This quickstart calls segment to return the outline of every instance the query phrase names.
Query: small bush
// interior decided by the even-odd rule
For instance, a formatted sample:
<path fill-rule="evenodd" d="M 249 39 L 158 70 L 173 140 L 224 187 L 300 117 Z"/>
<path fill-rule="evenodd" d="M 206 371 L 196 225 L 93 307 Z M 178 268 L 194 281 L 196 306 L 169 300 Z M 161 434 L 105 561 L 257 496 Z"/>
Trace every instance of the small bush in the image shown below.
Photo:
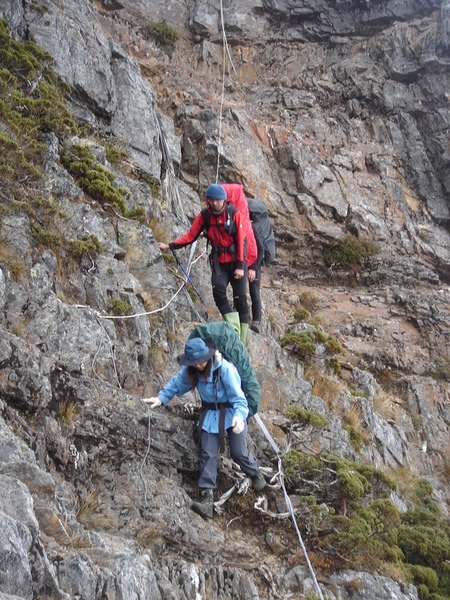
<path fill-rule="evenodd" d="M 35 242 L 44 246 L 49 247 L 56 247 L 60 246 L 61 242 L 61 238 L 59 233 L 55 231 L 41 226 L 37 224 L 34 224 L 31 229 L 31 235 Z"/>
<path fill-rule="evenodd" d="M 328 363 L 332 371 L 333 372 L 339 377 L 343 376 L 342 375 L 342 371 L 341 364 L 338 358 L 334 356 L 333 356 L 329 358 Z"/>
<path fill-rule="evenodd" d="M 15 256 L 6 246 L 6 245 L 0 237 L 0 263 L 4 265 L 8 270 L 14 278 L 19 279 L 24 276 L 26 269 L 25 263 L 20 259 L 15 258 Z"/>
<path fill-rule="evenodd" d="M 294 405 L 285 410 L 284 414 L 286 418 L 287 418 L 294 423 L 300 424 L 305 426 L 309 425 L 314 426 L 325 426 L 328 424 L 328 420 L 324 416 L 319 413 L 302 408 L 296 405 Z"/>
<path fill-rule="evenodd" d="M 91 491 L 81 500 L 80 500 L 77 512 L 77 518 L 81 521 L 91 517 L 98 512 L 101 502 L 100 495 L 98 491 Z"/>
<path fill-rule="evenodd" d="M 90 150 L 87 146 L 80 144 L 75 144 L 65 150 L 61 157 L 62 163 L 75 179 L 82 189 L 86 193 L 103 205 L 109 205 L 114 209 L 124 216 L 128 216 L 125 200 L 129 198 L 130 192 L 123 188 L 115 187 L 113 184 L 115 178 L 110 172 L 99 164 Z"/>
<path fill-rule="evenodd" d="M 294 312 L 293 319 L 294 324 L 297 323 L 301 322 L 305 322 L 309 320 L 311 316 L 311 314 L 307 309 L 302 306 L 298 306 Z"/>
<path fill-rule="evenodd" d="M 408 564 L 404 566 L 409 580 L 417 586 L 421 584 L 425 585 L 428 589 L 429 592 L 436 592 L 439 587 L 439 578 L 437 572 L 430 568 L 418 565 Z"/>
<path fill-rule="evenodd" d="M 157 523 L 151 526 L 148 526 L 141 530 L 137 533 L 136 538 L 139 544 L 144 548 L 149 549 L 153 547 L 156 542 L 160 539 L 164 531 L 164 527 L 161 523 Z"/>
<path fill-rule="evenodd" d="M 109 310 L 115 315 L 119 316 L 123 316 L 132 314 L 133 310 L 132 306 L 129 302 L 118 297 L 114 297 L 109 300 L 108 306 Z"/>
<path fill-rule="evenodd" d="M 93 257 L 102 252 L 103 250 L 103 246 L 95 235 L 89 235 L 79 240 L 70 241 L 68 250 L 71 255 L 76 259 L 80 259 L 88 255 Z"/>
<path fill-rule="evenodd" d="M 68 425 L 73 423 L 77 417 L 79 413 L 77 405 L 74 401 L 66 400 L 67 401 L 59 402 L 57 410 L 58 418 L 64 423 Z"/>
<path fill-rule="evenodd" d="M 128 153 L 119 147 L 115 144 L 107 142 L 104 147 L 105 149 L 105 156 L 109 163 L 114 164 L 119 163 L 128 158 Z"/>
<path fill-rule="evenodd" d="M 361 266 L 369 257 L 375 254 L 378 250 L 376 245 L 368 240 L 355 237 L 356 236 L 348 235 L 341 240 L 337 240 L 324 249 L 323 254 L 324 262 L 327 267 L 332 267 L 349 268 Z"/>
<path fill-rule="evenodd" d="M 308 360 L 316 353 L 316 346 L 312 334 L 308 332 L 301 333 L 290 333 L 286 334 L 281 338 L 280 343 L 281 347 L 290 347 L 292 353 L 302 360 Z"/>
<path fill-rule="evenodd" d="M 52 58 L 32 42 L 15 40 L 10 34 L 6 20 L 0 20 L 0 113 L 3 126 L 0 135 L 0 145 L 2 149 L 0 156 L 0 176 L 3 190 L 8 192 L 13 199 L 24 192 L 28 198 L 32 186 L 42 177 L 46 147 L 41 134 L 52 131 L 61 139 L 69 134 L 77 132 L 77 124 L 66 106 L 65 95 L 68 87 L 59 81 L 52 69 Z"/>
<path fill-rule="evenodd" d="M 441 518 L 437 512 L 430 512 L 429 510 L 421 508 L 414 509 L 410 509 L 404 512 L 402 516 L 402 523 L 409 525 L 415 525 L 436 526 Z"/>
<path fill-rule="evenodd" d="M 305 379 L 312 384 L 312 393 L 326 401 L 329 407 L 332 408 L 339 393 L 342 388 L 341 384 L 337 383 L 330 378 L 323 375 L 317 366 L 309 366 L 305 373 Z"/>
<path fill-rule="evenodd" d="M 442 521 L 439 527 L 433 527 L 422 525 L 413 525 L 415 526 L 401 525 L 398 529 L 398 544 L 405 556 L 406 561 L 413 564 L 417 564 L 429 567 L 439 572 L 446 561 L 450 560 L 450 541 L 448 529 Z"/>
<path fill-rule="evenodd" d="M 162 242 L 167 243 L 167 232 L 159 220 L 155 218 L 152 218 L 149 223 L 149 227 L 153 234 L 155 241 L 159 243 Z"/>
<path fill-rule="evenodd" d="M 339 342 L 336 338 L 332 336 L 328 336 L 326 340 L 325 341 L 324 345 L 327 351 L 331 354 L 339 354 L 342 352 L 342 348 Z"/>
<path fill-rule="evenodd" d="M 284 459 L 286 468 L 286 474 L 290 477 L 294 477 L 299 474 L 305 477 L 313 478 L 319 475 L 322 465 L 320 458 L 314 455 L 305 453 L 294 449 L 287 452 Z"/>
<path fill-rule="evenodd" d="M 165 46 L 173 47 L 178 39 L 179 39 L 179 35 L 173 28 L 168 25 L 166 21 L 163 20 L 158 22 L 150 22 L 146 24 L 143 31 L 145 35 L 153 39 L 159 43 Z"/>
<path fill-rule="evenodd" d="M 299 301 L 300 305 L 310 312 L 313 315 L 317 309 L 319 303 L 319 299 L 312 291 L 307 290 L 300 293 L 299 297 Z"/>
<path fill-rule="evenodd" d="M 343 428 L 348 432 L 352 446 L 358 452 L 360 451 L 366 437 L 367 433 L 364 429 L 362 422 L 359 408 L 354 405 L 343 417 Z"/>

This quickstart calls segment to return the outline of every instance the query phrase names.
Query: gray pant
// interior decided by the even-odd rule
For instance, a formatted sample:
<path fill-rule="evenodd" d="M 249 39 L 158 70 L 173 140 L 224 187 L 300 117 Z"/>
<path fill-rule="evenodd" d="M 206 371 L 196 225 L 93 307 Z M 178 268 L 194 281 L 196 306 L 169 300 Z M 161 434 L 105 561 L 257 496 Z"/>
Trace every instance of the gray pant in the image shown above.
<path fill-rule="evenodd" d="M 198 483 L 199 488 L 204 489 L 215 489 L 216 485 L 218 456 L 219 454 L 219 435 L 202 430 L 201 437 L 200 472 Z M 230 427 L 227 431 L 231 458 L 239 465 L 243 472 L 250 476 L 254 476 L 257 474 L 259 467 L 257 460 L 249 451 L 247 447 L 247 424 L 245 424 L 244 431 L 238 435 L 233 432 Z"/>

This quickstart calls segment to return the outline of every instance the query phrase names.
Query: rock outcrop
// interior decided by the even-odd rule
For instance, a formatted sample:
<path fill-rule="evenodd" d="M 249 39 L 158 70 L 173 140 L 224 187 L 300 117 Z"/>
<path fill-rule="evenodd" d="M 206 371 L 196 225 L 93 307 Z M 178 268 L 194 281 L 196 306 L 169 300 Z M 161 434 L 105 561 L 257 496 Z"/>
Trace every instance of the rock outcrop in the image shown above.
<path fill-rule="evenodd" d="M 0 597 L 28 600 L 46 597 L 65 599 L 304 598 L 315 591 L 279 489 L 269 486 L 264 513 L 253 492 L 235 495 L 208 523 L 190 510 L 198 468 L 193 418 L 176 401 L 170 409 L 147 410 L 138 399 L 154 394 L 176 367 L 175 358 L 192 326 L 204 317 L 221 318 L 212 302 L 206 256 L 201 256 L 191 269 L 197 290 L 187 289 L 175 264 L 161 256 L 157 242 L 179 236 L 201 207 L 202 189 L 219 174 L 219 180 L 243 182 L 247 192 L 268 202 L 277 240 L 277 261 L 263 272 L 263 334 L 250 333 L 249 350 L 262 387 L 261 415 L 284 453 L 290 450 L 313 457 L 286 480 L 324 592 L 330 598 L 391 598 L 418 599 L 415 586 L 388 577 L 374 548 L 373 564 L 355 554 L 350 571 L 336 539 L 332 538 L 333 566 L 322 552 L 334 511 L 347 524 L 350 499 L 363 497 L 367 509 L 389 498 L 389 530 L 400 526 L 400 515 L 413 508 L 448 514 L 445 477 L 448 428 L 449 233 L 448 64 L 450 2 L 446 0 L 335 3 L 324 0 L 231 0 L 223 9 L 231 61 L 227 62 L 222 109 L 222 37 L 220 8 L 210 1 L 109 1 L 3 0 L 0 11 L 15 39 L 33 41 L 53 58 L 52 69 L 67 86 L 67 103 L 81 127 L 64 141 L 49 128 L 42 131 L 43 159 L 41 176 L 24 204 L 9 186 L 0 191 Z M 78 146 L 88 149 L 124 202 L 124 211 L 91 193 L 64 160 L 65 150 Z M 250 424 L 251 444 L 270 476 L 279 468 L 271 447 L 254 422 Z M 305 359 L 293 342 L 282 338 L 287 333 L 314 337 L 313 361 Z M 31 202 L 46 214 L 59 239 L 36 235 L 36 213 Z M 240 477 L 223 457 L 218 490 L 225 493 Z M 179 39 L 169 43 L 150 35 L 152 22 L 177 31 Z M 338 252 L 356 241 L 370 251 L 347 263 Z M 325 457 L 333 477 L 320 479 L 318 457 Z M 96 250 L 74 252 L 72 243 L 95 241 Z M 0 110 L 0 137 L 13 131 Z M 27 84 L 31 96 L 49 65 Z M 424 584 L 419 575 L 410 569 L 408 580 Z M 0 101 L 6 98 L 5 78 L 0 79 Z M 409 488 L 422 481 L 422 497 Z M 111 143 L 122 159 L 112 159 Z M 334 502 L 325 503 L 327 486 Z M 399 480 L 395 492 L 389 478 Z"/>

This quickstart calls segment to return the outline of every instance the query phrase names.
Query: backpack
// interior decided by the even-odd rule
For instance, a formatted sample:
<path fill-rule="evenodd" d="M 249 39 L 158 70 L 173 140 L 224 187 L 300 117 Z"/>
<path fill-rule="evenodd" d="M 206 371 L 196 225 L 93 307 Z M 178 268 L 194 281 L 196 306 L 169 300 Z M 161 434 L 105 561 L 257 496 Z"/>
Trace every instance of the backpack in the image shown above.
<path fill-rule="evenodd" d="M 212 342 L 221 353 L 225 359 L 232 363 L 236 367 L 241 378 L 241 386 L 247 400 L 249 411 L 249 416 L 253 416 L 258 412 L 260 400 L 260 386 L 257 380 L 255 370 L 251 363 L 247 350 L 237 335 L 233 327 L 227 321 L 217 321 L 203 324 L 194 328 L 189 335 L 189 339 L 199 337 L 206 342 Z"/>
<path fill-rule="evenodd" d="M 261 244 L 264 250 L 264 256 L 261 264 L 267 265 L 271 264 L 275 258 L 276 253 L 275 246 L 275 238 L 267 207 L 264 201 L 249 198 L 247 200 L 250 217 L 251 222 L 255 237 L 257 237 Z"/>
<path fill-rule="evenodd" d="M 227 194 L 227 202 L 232 204 L 240 213 L 245 237 L 247 241 L 246 256 L 246 261 L 249 267 L 257 260 L 258 251 L 256 242 L 250 219 L 248 203 L 243 190 L 244 189 L 242 184 L 221 184 Z"/>

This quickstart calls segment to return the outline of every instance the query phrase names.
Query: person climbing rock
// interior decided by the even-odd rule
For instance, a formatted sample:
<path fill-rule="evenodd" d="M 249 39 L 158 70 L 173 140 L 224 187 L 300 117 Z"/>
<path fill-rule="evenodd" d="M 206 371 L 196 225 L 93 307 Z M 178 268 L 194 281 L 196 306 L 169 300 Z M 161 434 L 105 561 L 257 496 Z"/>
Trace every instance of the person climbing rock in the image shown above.
<path fill-rule="evenodd" d="M 167 404 L 176 395 L 180 396 L 196 388 L 202 401 L 202 410 L 198 425 L 199 429 L 201 450 L 200 457 L 200 473 L 198 481 L 200 492 L 200 500 L 192 503 L 192 509 L 201 516 L 213 517 L 213 494 L 216 487 L 217 469 L 219 450 L 224 451 L 225 432 L 227 433 L 231 457 L 252 480 L 252 486 L 255 491 L 261 491 L 266 484 L 256 459 L 247 447 L 247 425 L 248 407 L 241 385 L 240 377 L 234 365 L 226 360 L 213 348 L 208 346 L 203 339 L 197 337 L 187 340 L 183 353 L 176 358 L 182 368 L 169 380 L 156 397 L 146 398 L 142 400 L 152 408 Z"/>
<path fill-rule="evenodd" d="M 252 322 L 250 328 L 258 334 L 261 330 L 262 305 L 261 300 L 261 287 L 262 267 L 269 265 L 274 261 L 276 252 L 274 231 L 270 220 L 268 208 L 265 202 L 251 198 L 247 198 L 249 217 L 253 232 L 257 249 L 257 257 L 248 270 L 249 289 L 251 301 Z"/>
<path fill-rule="evenodd" d="M 248 306 L 246 293 L 247 265 L 255 262 L 256 256 L 246 256 L 245 230 L 240 212 L 227 200 L 227 194 L 223 186 L 219 184 L 211 184 L 207 189 L 205 195 L 207 206 L 196 217 L 187 233 L 168 244 L 164 243 L 159 243 L 160 251 L 175 250 L 191 244 L 205 231 L 211 247 L 209 258 L 212 271 L 211 281 L 214 300 L 223 318 L 233 326 L 241 340 L 245 344 L 248 330 Z M 233 308 L 227 296 L 227 289 L 230 283 L 233 291 Z"/>
<path fill-rule="evenodd" d="M 264 256 L 264 248 L 262 243 L 257 235 L 255 235 L 258 253 L 257 260 L 249 267 L 248 272 L 249 290 L 251 302 L 252 321 L 250 327 L 251 330 L 257 333 L 261 333 L 261 317 L 262 313 L 261 290 L 261 284 L 262 268 Z"/>

